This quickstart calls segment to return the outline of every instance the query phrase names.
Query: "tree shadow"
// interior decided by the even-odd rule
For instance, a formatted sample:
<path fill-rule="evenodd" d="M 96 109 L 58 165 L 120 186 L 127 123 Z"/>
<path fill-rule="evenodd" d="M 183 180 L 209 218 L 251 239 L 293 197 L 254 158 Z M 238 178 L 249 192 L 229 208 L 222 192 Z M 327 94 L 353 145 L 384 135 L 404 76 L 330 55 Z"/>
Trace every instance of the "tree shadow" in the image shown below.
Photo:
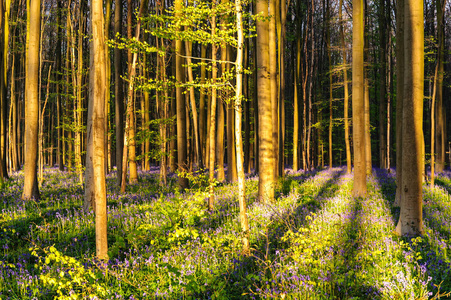
<path fill-rule="evenodd" d="M 394 207 L 393 204 L 395 202 L 396 192 L 396 172 L 392 172 L 388 173 L 385 169 L 373 168 L 373 175 L 376 180 L 380 186 L 382 194 L 387 205 L 390 209 L 392 218 L 394 224 L 396 224 L 399 218 L 400 211 L 400 207 Z"/>
<path fill-rule="evenodd" d="M 345 171 L 344 169 L 333 169 L 334 174 L 322 186 L 318 188 L 315 196 L 307 195 L 302 195 L 292 208 L 280 214 L 275 207 L 272 208 L 274 212 L 268 220 L 266 228 L 265 237 L 252 243 L 254 253 L 250 256 L 240 256 L 235 259 L 230 267 L 218 276 L 216 280 L 222 280 L 226 279 L 222 294 L 229 299 L 254 299 L 257 297 L 250 291 L 256 291 L 259 286 L 265 286 L 264 274 L 270 276 L 271 270 L 269 266 L 265 270 L 261 270 L 262 262 L 276 260 L 277 253 L 283 252 L 286 245 L 281 241 L 281 237 L 289 230 L 296 230 L 305 224 L 307 216 L 318 211 L 321 207 L 322 203 L 329 197 L 334 197 L 339 190 L 338 181 Z M 304 181 L 317 173 L 312 171 Z M 211 291 L 210 296 L 215 292 Z"/>

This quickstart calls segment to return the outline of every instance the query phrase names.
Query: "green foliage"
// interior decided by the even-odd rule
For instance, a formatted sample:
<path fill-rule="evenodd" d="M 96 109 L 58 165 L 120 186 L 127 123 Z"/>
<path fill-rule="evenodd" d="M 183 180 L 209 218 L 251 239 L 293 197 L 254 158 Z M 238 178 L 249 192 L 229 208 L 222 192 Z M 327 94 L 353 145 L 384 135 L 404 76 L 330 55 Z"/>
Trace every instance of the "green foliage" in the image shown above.
<path fill-rule="evenodd" d="M 45 288 L 55 291 L 56 294 L 54 299 L 67 300 L 84 299 L 97 297 L 101 299 L 107 297 L 107 288 L 97 282 L 99 275 L 90 268 L 87 268 L 74 258 L 65 255 L 58 251 L 54 246 L 50 246 L 43 249 L 36 247 L 28 249 L 32 255 L 36 257 L 39 261 L 35 264 L 35 268 L 41 271 L 41 275 L 39 277 L 40 285 Z"/>

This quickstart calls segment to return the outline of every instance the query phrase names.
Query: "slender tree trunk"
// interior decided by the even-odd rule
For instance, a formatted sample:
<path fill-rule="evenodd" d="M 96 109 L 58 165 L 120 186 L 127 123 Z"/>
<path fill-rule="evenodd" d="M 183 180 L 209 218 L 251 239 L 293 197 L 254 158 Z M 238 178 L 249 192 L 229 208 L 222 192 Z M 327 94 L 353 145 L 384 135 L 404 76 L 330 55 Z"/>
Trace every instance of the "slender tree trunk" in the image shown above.
<path fill-rule="evenodd" d="M 116 154 L 117 176 L 117 185 L 120 185 L 122 181 L 122 171 L 123 167 L 122 165 L 124 142 L 123 117 L 124 113 L 123 95 L 122 68 L 122 50 L 115 46 L 114 53 L 115 84 L 115 116 L 116 138 Z M 115 0 L 115 6 L 114 29 L 115 35 L 122 35 L 122 0 Z"/>
<path fill-rule="evenodd" d="M 111 94 L 110 90 L 111 86 L 111 61 L 110 56 L 109 47 L 105 47 L 105 53 L 106 83 L 105 106 L 106 119 L 105 126 L 105 132 L 106 136 L 105 145 L 105 173 L 107 174 L 110 172 L 112 159 L 111 160 L 112 137 L 109 131 L 110 126 L 111 128 L 110 117 L 110 102 Z M 109 36 L 111 17 L 111 10 L 112 0 L 105 0 L 105 12 L 106 10 L 105 19 L 105 40 L 109 40 Z"/>
<path fill-rule="evenodd" d="M 351 161 L 351 153 L 349 137 L 349 119 L 348 115 L 349 111 L 349 100 L 348 83 L 347 60 L 347 55 L 344 30 L 342 14 L 343 0 L 340 0 L 339 11 L 340 34 L 340 38 L 342 50 L 343 62 L 343 73 L 344 95 L 344 116 L 345 138 L 346 155 L 347 169 L 347 174 L 351 173 L 352 168 Z"/>
<path fill-rule="evenodd" d="M 402 165 L 403 149 L 402 139 L 403 127 L 403 118 L 404 80 L 404 46 L 404 0 L 398 0 L 396 7 L 397 12 L 396 29 L 396 56 L 397 60 L 396 63 L 397 67 L 396 71 L 397 83 L 396 97 L 397 101 L 396 108 L 396 178 L 397 186 L 394 206 L 401 206 L 402 202 L 402 175 L 403 169 Z"/>
<path fill-rule="evenodd" d="M 210 151 L 209 160 L 209 192 L 208 209 L 213 212 L 215 199 L 214 190 L 214 186 L 215 156 L 216 144 L 215 140 L 216 132 L 215 128 L 216 122 L 216 116 L 217 92 L 216 88 L 217 74 L 216 58 L 217 54 L 217 47 L 213 42 L 212 47 L 212 72 L 212 76 L 211 80 L 213 84 L 212 88 L 210 110 L 209 143 L 209 153 Z M 215 37 L 216 25 L 216 18 L 213 13 L 211 21 L 211 34 L 213 39 Z M 216 0 L 213 0 L 212 4 L 215 9 L 216 4 Z"/>
<path fill-rule="evenodd" d="M 353 130 L 354 152 L 354 188 L 353 192 L 355 197 L 363 197 L 367 194 L 366 183 L 365 147 L 364 114 L 364 30 L 364 9 L 363 0 L 353 0 L 353 44 L 352 53 L 353 57 L 352 68 L 352 92 Z"/>
<path fill-rule="evenodd" d="M 333 85 L 332 68 L 331 51 L 330 28 L 329 22 L 331 22 L 330 17 L 330 4 L 328 0 L 327 7 L 327 14 L 326 18 L 327 26 L 326 30 L 327 30 L 326 36 L 327 42 L 327 47 L 329 66 L 329 137 L 328 135 L 329 143 L 329 168 L 333 168 L 333 152 L 332 154 L 333 148 L 333 138 L 332 140 L 333 132 Z"/>
<path fill-rule="evenodd" d="M 125 139 L 128 144 L 128 160 L 130 176 L 129 181 L 132 185 L 133 184 L 137 183 L 138 179 L 136 157 L 136 150 L 135 127 L 135 94 L 133 85 L 132 81 L 136 75 L 136 63 L 135 56 L 136 53 L 132 54 L 131 50 L 129 48 L 128 53 L 129 79 L 129 87 L 127 99 L 127 112 L 126 118 L 128 118 L 128 126 L 126 121 Z M 132 0 L 127 0 L 127 32 L 129 40 L 132 36 Z M 136 30 L 136 40 L 139 40 L 139 35 L 140 31 Z M 140 20 L 138 17 L 138 23 L 140 26 Z M 126 172 L 124 171 L 122 176 L 125 176 Z M 140 8 L 141 10 L 146 8 Z M 127 168 L 123 166 L 123 169 Z M 124 182 L 124 179 L 121 180 Z"/>
<path fill-rule="evenodd" d="M 200 153 L 202 154 L 202 158 L 204 158 L 204 162 L 207 167 L 209 164 L 208 160 L 206 159 L 208 150 L 206 147 L 206 141 L 207 137 L 206 133 L 207 121 L 207 115 L 205 97 L 205 88 L 201 87 L 200 91 L 199 108 L 199 125 L 200 147 Z M 201 70 L 200 83 L 205 85 L 207 75 L 206 71 L 206 67 L 203 63 L 201 66 Z M 207 46 L 203 44 L 201 46 L 201 57 L 202 59 L 207 57 Z"/>
<path fill-rule="evenodd" d="M 40 0 L 31 0 L 29 10 L 28 45 L 27 49 L 26 76 L 27 79 L 26 88 L 25 115 L 27 116 L 25 120 L 26 133 L 25 140 L 25 155 L 24 178 L 24 187 L 22 199 L 27 200 L 32 198 L 39 199 L 40 197 L 37 181 L 38 139 L 38 121 L 39 117 L 38 113 L 39 109 L 38 89 L 39 73 L 39 55 L 40 35 L 41 17 Z"/>
<path fill-rule="evenodd" d="M 438 173 L 443 172 L 445 165 L 445 149 L 446 143 L 445 124 L 445 120 L 444 116 L 445 112 L 443 108 L 443 90 L 444 68 L 444 55 L 445 51 L 444 47 L 445 43 L 444 8 L 446 1 L 442 0 L 436 0 L 437 18 L 437 33 L 439 46 L 438 49 L 438 61 L 439 63 L 438 68 L 436 104 L 435 108 L 436 120 L 436 128 L 435 137 L 436 143 L 435 152 L 437 156 L 436 168 Z"/>
<path fill-rule="evenodd" d="M 177 142 L 178 164 L 178 171 L 183 173 L 188 171 L 187 143 L 186 126 L 186 115 L 185 98 L 181 87 L 177 85 L 176 90 L 177 123 Z M 184 81 L 184 71 L 182 67 L 183 63 L 183 59 L 181 56 L 183 53 L 183 45 L 181 40 L 176 40 L 175 44 L 176 52 L 176 58 L 175 56 L 176 64 L 176 80 L 177 84 L 182 84 Z M 188 187 L 188 180 L 182 176 L 178 176 L 178 180 L 179 188 L 183 190 Z M 182 0 L 176 0 L 174 4 L 175 9 L 176 13 L 176 17 L 180 17 L 180 14 L 183 4 Z"/>
<path fill-rule="evenodd" d="M 243 66 L 243 46 L 244 48 L 242 21 L 242 11 L 241 0 L 235 0 L 236 13 L 237 17 L 237 21 L 238 47 L 236 63 L 236 90 L 235 107 L 236 111 L 235 118 L 236 149 L 237 159 L 237 168 L 238 178 L 239 196 L 240 218 L 240 223 L 243 234 L 242 240 L 243 244 L 243 251 L 246 255 L 249 254 L 250 249 L 249 240 L 249 229 L 245 193 L 245 177 L 243 165 L 243 149 L 242 145 L 241 122 L 242 106 L 241 108 L 242 98 Z"/>
<path fill-rule="evenodd" d="M 386 169 L 387 165 L 386 148 L 386 131 L 385 127 L 386 117 L 386 109 L 387 111 L 386 102 L 386 67 L 387 47 L 388 43 L 386 37 L 386 30 L 387 32 L 386 24 L 387 24 L 385 16 L 385 0 L 381 0 L 379 8 L 379 39 L 380 43 L 379 52 L 380 67 L 379 72 L 379 136 L 379 167 L 382 169 Z"/>
<path fill-rule="evenodd" d="M 198 159 L 198 168 L 202 169 L 203 167 L 202 153 L 200 143 L 198 115 L 196 106 L 194 85 L 189 88 L 190 94 L 190 100 L 191 108 L 193 116 L 193 127 L 195 139 L 196 154 Z M 186 56 L 188 68 L 188 80 L 192 83 L 194 83 L 194 78 L 192 69 L 191 64 L 192 47 L 192 43 L 186 41 L 185 44 Z"/>
<path fill-rule="evenodd" d="M 278 146 L 278 134 L 279 136 L 278 127 L 278 98 L 277 75 L 277 46 L 276 23 L 276 0 L 269 0 L 269 14 L 271 18 L 269 22 L 269 67 L 270 89 L 269 87 L 271 102 L 272 126 L 272 137 L 274 153 L 273 155 L 274 165 L 274 177 L 277 178 L 279 177 L 278 158 Z"/>
<path fill-rule="evenodd" d="M 0 176 L 2 176 L 2 179 L 7 179 L 9 178 L 7 170 L 7 128 L 8 124 L 7 103 L 8 76 L 8 67 L 9 39 L 9 21 L 10 7 L 11 1 L 6 1 L 2 6 L 2 11 L 0 16 L 2 19 L 1 23 L 2 33 L 2 63 L 3 65 L 0 70 L 2 73 L 1 78 L 2 82 L 0 86 L 0 91 L 1 95 L 0 104 L 1 104 L 0 113 L 1 120 L 0 121 L 0 128 L 1 132 L 0 137 L 1 146 L 0 155 L 3 172 Z"/>
<path fill-rule="evenodd" d="M 403 167 L 402 184 L 402 198 L 400 216 L 396 232 L 401 235 L 421 235 L 423 231 L 422 206 L 422 187 L 424 167 L 424 145 L 422 125 L 423 119 L 424 68 L 424 32 L 423 1 L 406 0 L 404 3 L 404 44 L 405 48 L 404 57 L 404 86 L 403 117 L 403 130 L 402 134 L 403 152 L 402 163 Z"/>
<path fill-rule="evenodd" d="M 436 101 L 437 85 L 438 73 L 440 62 L 440 55 L 438 55 L 438 58 L 435 70 L 433 84 L 433 90 L 431 102 L 431 157 L 431 163 L 430 161 L 431 173 L 430 183 L 431 189 L 434 185 L 435 177 L 435 150 L 434 152 L 435 146 L 435 125 L 436 127 L 435 118 L 435 109 Z"/>
<path fill-rule="evenodd" d="M 278 147 L 278 163 L 279 171 L 278 169 L 279 176 L 284 176 L 285 160 L 285 153 L 284 149 L 285 139 L 285 45 L 286 27 L 287 7 L 288 4 L 283 1 L 279 2 L 280 12 L 280 22 L 278 22 L 278 39 L 279 71 L 279 95 L 279 108 L 278 106 L 279 114 L 279 121 L 278 128 L 279 126 Z"/>
<path fill-rule="evenodd" d="M 124 145 L 122 163 L 121 193 L 125 192 L 127 172 L 127 164 L 128 152 L 129 150 L 130 182 L 131 184 L 135 184 L 138 178 L 137 174 L 135 150 L 134 111 L 134 82 L 136 74 L 136 68 L 138 56 L 138 53 L 133 53 L 132 60 L 129 72 L 129 82 L 127 102 L 127 109 L 125 133 Z M 134 40 L 139 41 L 141 21 L 141 16 L 145 13 L 147 6 L 147 0 L 141 0 Z"/>
<path fill-rule="evenodd" d="M 58 139 L 57 146 L 57 153 L 59 170 L 64 172 L 63 145 L 63 133 L 61 115 L 61 92 L 60 82 L 62 79 L 61 72 L 62 74 L 61 65 L 62 38 L 61 33 L 61 25 L 62 5 L 61 1 L 57 1 L 57 36 L 56 59 L 56 90 L 57 104 L 56 102 L 57 110 L 57 134 Z"/>

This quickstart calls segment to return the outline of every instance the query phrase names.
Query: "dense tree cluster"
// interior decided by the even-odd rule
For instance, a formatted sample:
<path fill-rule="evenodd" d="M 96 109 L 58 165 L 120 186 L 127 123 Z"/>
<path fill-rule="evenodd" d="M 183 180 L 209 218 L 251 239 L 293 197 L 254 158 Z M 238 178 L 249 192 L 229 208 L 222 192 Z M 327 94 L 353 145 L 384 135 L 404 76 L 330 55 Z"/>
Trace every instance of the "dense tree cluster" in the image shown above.
<path fill-rule="evenodd" d="M 397 171 L 397 202 L 402 208 L 397 230 L 401 235 L 422 233 L 422 182 L 427 177 L 425 165 L 431 167 L 431 180 L 446 167 L 447 130 L 450 105 L 446 104 L 448 92 L 449 26 L 446 22 L 451 12 L 445 0 L 427 1 L 410 0 L 350 1 L 315 0 L 234 2 L 227 1 L 158 1 L 8 0 L 0 3 L 1 26 L 0 113 L 1 147 L 0 179 L 6 180 L 8 175 L 24 166 L 25 181 L 23 199 L 38 198 L 43 165 L 55 165 L 77 173 L 86 190 L 85 209 L 93 209 L 105 218 L 105 174 L 115 170 L 121 191 L 138 182 L 138 167 L 148 171 L 151 163 L 159 163 L 161 184 L 165 183 L 168 172 L 178 172 L 180 190 L 190 187 L 187 174 L 208 168 L 210 184 L 209 210 L 214 209 L 214 186 L 216 182 L 239 181 L 242 230 L 247 233 L 244 173 L 259 174 L 259 199 L 268 203 L 274 200 L 274 186 L 287 168 L 309 170 L 347 163 L 348 174 L 354 168 L 354 196 L 366 196 L 366 177 L 375 165 L 388 171 L 395 164 Z M 99 249 L 98 255 L 103 258 L 107 251 Z"/>

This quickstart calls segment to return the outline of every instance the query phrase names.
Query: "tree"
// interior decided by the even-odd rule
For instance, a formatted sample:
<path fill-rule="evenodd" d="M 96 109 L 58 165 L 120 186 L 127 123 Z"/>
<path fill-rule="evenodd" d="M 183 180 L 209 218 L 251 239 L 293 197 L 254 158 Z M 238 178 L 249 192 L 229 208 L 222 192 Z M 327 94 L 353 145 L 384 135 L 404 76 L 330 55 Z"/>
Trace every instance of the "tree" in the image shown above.
<path fill-rule="evenodd" d="M 346 152 L 347 172 L 348 174 L 351 173 L 351 154 L 349 136 L 349 119 L 348 115 L 349 111 L 348 107 L 349 105 L 348 79 L 347 68 L 347 53 L 346 49 L 344 29 L 342 15 L 343 0 L 340 0 L 339 11 L 340 33 L 340 40 L 342 49 L 343 63 L 343 70 L 344 92 L 344 119 L 345 141 Z"/>
<path fill-rule="evenodd" d="M 235 115 L 236 155 L 237 169 L 239 193 L 240 221 L 241 228 L 243 232 L 243 236 L 242 240 L 243 244 L 243 253 L 248 254 L 250 250 L 249 241 L 249 227 L 247 215 L 245 192 L 245 178 L 243 160 L 244 155 L 243 150 L 241 123 L 242 119 L 242 94 L 243 72 L 243 51 L 244 43 L 242 23 L 242 7 L 241 0 L 235 0 L 235 5 L 237 21 L 236 19 L 238 38 L 237 42 L 238 50 L 237 48 L 236 69 L 236 86 L 235 109 Z"/>
<path fill-rule="evenodd" d="M 105 172 L 105 128 L 104 124 L 106 120 L 105 115 L 106 74 L 105 55 L 104 19 L 103 10 L 103 0 L 92 0 L 91 5 L 91 22 L 93 38 L 91 49 L 91 76 L 90 81 L 91 95 L 88 108 L 88 115 L 87 138 L 88 143 L 86 159 L 85 208 L 86 209 L 93 205 L 95 210 L 96 246 L 96 256 L 100 259 L 108 259 L 107 228 L 107 216 L 106 195 Z"/>
<path fill-rule="evenodd" d="M 26 59 L 26 76 L 27 80 L 26 87 L 25 115 L 27 116 L 25 120 L 25 155 L 24 178 L 24 188 L 22 196 L 24 200 L 33 198 L 38 199 L 40 198 L 37 179 L 38 140 L 39 98 L 38 100 L 39 70 L 40 63 L 39 55 L 41 16 L 41 11 L 40 0 L 31 0 L 29 10 L 28 43 Z"/>
<path fill-rule="evenodd" d="M 423 230 L 422 209 L 422 186 L 424 166 L 423 114 L 424 64 L 424 32 L 423 1 L 415 0 L 405 0 L 404 5 L 404 79 L 403 83 L 404 87 L 404 98 L 402 104 L 403 113 L 402 120 L 402 145 L 403 149 L 402 164 L 402 180 L 401 184 L 402 196 L 400 216 L 396 230 L 399 235 L 415 235 L 422 234 Z"/>
<path fill-rule="evenodd" d="M 402 173 L 403 169 L 402 167 L 403 147 L 402 143 L 403 123 L 403 105 L 402 105 L 404 97 L 404 59 L 402 59 L 404 56 L 404 0 L 398 0 L 396 7 L 397 14 L 396 31 L 396 50 L 397 64 L 396 69 L 397 83 L 398 81 L 396 92 L 397 97 L 396 114 L 396 178 L 397 186 L 394 206 L 400 206 L 402 201 Z"/>
<path fill-rule="evenodd" d="M 181 85 L 184 81 L 184 70 L 182 69 L 183 59 L 182 57 L 183 53 L 183 44 L 181 39 L 177 39 L 175 42 L 175 51 L 176 79 L 177 83 L 176 92 L 177 127 L 177 143 L 178 165 L 178 171 L 183 173 L 187 171 L 188 162 L 187 157 L 187 146 L 186 123 L 186 118 L 185 97 Z M 188 180 L 183 176 L 178 176 L 178 180 L 179 188 L 183 190 L 188 187 Z M 183 4 L 181 0 L 176 0 L 174 4 L 175 13 L 176 15 L 180 14 Z"/>
<path fill-rule="evenodd" d="M 364 118 L 364 33 L 364 11 L 363 0 L 353 0 L 353 40 L 352 55 L 353 59 L 352 66 L 352 103 L 354 152 L 354 188 L 353 192 L 355 197 L 361 197 L 365 196 L 367 192 L 366 185 L 366 172 Z"/>
<path fill-rule="evenodd" d="M 437 96 L 435 109 L 436 121 L 436 125 L 435 135 L 436 145 L 435 150 L 437 158 L 436 171 L 439 172 L 443 172 L 445 165 L 446 128 L 445 123 L 446 118 L 445 116 L 446 110 L 444 110 L 443 97 L 444 64 L 445 44 L 444 6 L 447 1 L 441 0 L 436 0 L 437 22 L 438 52 L 438 63 L 437 86 L 436 90 Z"/>
<path fill-rule="evenodd" d="M 121 193 L 125 193 L 127 172 L 127 159 L 129 159 L 130 173 L 130 177 L 129 181 L 133 184 L 137 182 L 137 171 L 135 150 L 136 140 L 135 142 L 134 119 L 134 84 L 135 82 L 138 54 L 136 51 L 132 56 L 131 64 L 129 70 L 129 83 L 127 101 L 127 109 L 124 144 L 122 162 Z M 141 26 L 141 19 L 146 10 L 147 4 L 147 0 L 141 0 L 138 16 L 138 22 L 136 28 L 134 41 L 139 41 L 140 30 Z"/>
<path fill-rule="evenodd" d="M 215 133 L 217 97 L 217 90 L 215 85 L 217 80 L 217 69 L 216 62 L 217 50 L 217 46 L 212 42 L 211 60 L 212 58 L 212 77 L 211 79 L 213 84 L 212 89 L 211 95 L 209 131 L 209 194 L 208 207 L 211 212 L 214 208 L 214 183 L 215 161 L 216 141 L 215 137 Z M 211 35 L 214 39 L 216 32 L 216 17 L 213 13 L 211 21 Z M 212 1 L 213 11 L 216 5 L 216 0 Z"/>
<path fill-rule="evenodd" d="M 122 170 L 123 146 L 124 142 L 123 121 L 124 108 L 123 101 L 122 72 L 122 50 L 117 47 L 114 50 L 114 57 L 115 79 L 115 114 L 116 136 L 116 154 L 117 176 L 117 185 L 120 185 L 122 181 Z M 122 0 L 115 0 L 115 7 L 114 30 L 116 35 L 120 35 L 122 31 Z"/>
<path fill-rule="evenodd" d="M 258 19 L 256 27 L 257 31 L 257 78 L 258 100 L 258 126 L 259 148 L 259 181 L 258 196 L 261 202 L 271 202 L 274 198 L 274 158 L 273 128 L 270 89 L 269 58 L 269 25 L 266 20 Z M 264 0 L 259 0 L 255 11 L 263 17 L 268 17 L 268 2 Z"/>

